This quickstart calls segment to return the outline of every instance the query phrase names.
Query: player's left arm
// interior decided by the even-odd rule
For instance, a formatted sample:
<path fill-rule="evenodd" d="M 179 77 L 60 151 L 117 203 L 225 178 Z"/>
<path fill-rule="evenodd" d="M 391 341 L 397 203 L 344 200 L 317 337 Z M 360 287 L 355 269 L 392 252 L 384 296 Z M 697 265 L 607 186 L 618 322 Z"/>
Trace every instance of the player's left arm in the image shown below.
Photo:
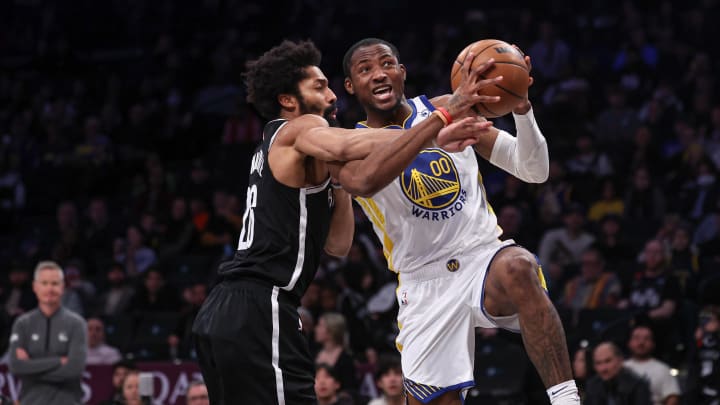
<path fill-rule="evenodd" d="M 491 163 L 522 180 L 531 183 L 542 183 L 546 181 L 549 175 L 549 154 L 546 140 L 541 131 L 535 119 L 529 100 L 526 100 L 512 111 L 517 131 L 517 136 L 513 136 L 505 131 L 498 131 L 489 154 L 487 148 L 476 147 L 477 152 Z"/>
<path fill-rule="evenodd" d="M 339 257 L 347 256 L 353 241 L 354 231 L 354 217 L 351 196 L 348 192 L 339 187 L 333 189 L 335 204 L 330 224 L 328 236 L 325 245 L 324 249 L 326 253 L 332 256 Z"/>

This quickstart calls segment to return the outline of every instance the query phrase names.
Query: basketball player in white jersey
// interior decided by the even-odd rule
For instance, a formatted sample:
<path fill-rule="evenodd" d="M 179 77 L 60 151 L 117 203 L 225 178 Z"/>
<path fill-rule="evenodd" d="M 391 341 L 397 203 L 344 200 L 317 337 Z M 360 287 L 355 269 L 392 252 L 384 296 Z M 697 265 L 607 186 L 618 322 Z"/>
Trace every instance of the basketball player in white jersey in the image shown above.
<path fill-rule="evenodd" d="M 278 405 L 296 405 L 315 404 L 313 368 L 305 337 L 298 328 L 300 299 L 315 275 L 321 252 L 343 257 L 349 250 L 353 234 L 353 220 L 350 196 L 345 191 L 331 187 L 327 161 L 362 159 L 365 177 L 369 183 L 385 185 L 392 181 L 425 145 L 433 142 L 459 149 L 466 144 L 472 144 L 489 125 L 471 117 L 450 125 L 441 113 L 408 131 L 369 130 L 363 135 L 357 131 L 330 127 L 329 122 L 334 120 L 336 97 L 319 67 L 321 54 L 311 41 L 284 41 L 249 64 L 245 76 L 248 87 L 248 99 L 269 122 L 265 126 L 262 139 L 252 159 L 243 224 L 236 253 L 232 260 L 222 263 L 218 271 L 221 281 L 211 291 L 194 321 L 193 332 L 201 370 L 208 389 L 211 404 Z M 463 85 L 457 89 L 448 108 L 451 114 L 462 114 L 484 97 L 477 95 L 479 89 L 494 82 L 479 77 L 489 64 L 463 71 Z"/>
<path fill-rule="evenodd" d="M 339 164 L 331 170 L 347 190 L 358 196 L 357 200 L 371 221 L 384 249 L 389 268 L 399 274 L 397 297 L 399 305 L 397 346 L 401 353 L 403 371 L 410 404 L 460 404 L 465 391 L 473 385 L 474 329 L 500 327 L 521 333 L 526 350 L 545 384 L 552 405 L 580 403 L 572 373 L 562 324 L 547 294 L 543 276 L 534 255 L 511 241 L 500 242 L 501 230 L 486 197 L 475 153 L 525 182 L 541 183 L 548 179 L 549 159 L 546 142 L 535 120 L 529 100 L 519 100 L 513 113 L 518 133 L 516 137 L 494 128 L 471 148 L 454 153 L 438 148 L 425 148 L 394 182 L 379 190 L 352 181 L 357 163 Z M 426 119 L 448 100 L 448 94 L 428 100 L 424 95 L 407 100 L 404 94 L 405 67 L 398 62 L 398 52 L 393 44 L 370 37 L 353 45 L 344 56 L 345 90 L 356 96 L 365 109 L 367 120 L 358 124 L 356 128 L 410 128 Z"/>

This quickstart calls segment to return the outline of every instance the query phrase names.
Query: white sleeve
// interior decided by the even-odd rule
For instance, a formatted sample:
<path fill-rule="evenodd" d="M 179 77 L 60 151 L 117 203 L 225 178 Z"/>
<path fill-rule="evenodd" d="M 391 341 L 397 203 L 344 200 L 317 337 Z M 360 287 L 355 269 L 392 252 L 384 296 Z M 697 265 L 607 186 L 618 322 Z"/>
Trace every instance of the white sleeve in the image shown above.
<path fill-rule="evenodd" d="M 546 141 L 535 120 L 532 109 L 523 115 L 513 114 L 517 130 L 517 138 L 501 130 L 494 144 L 489 161 L 493 164 L 522 180 L 531 183 L 541 183 L 547 180 L 549 173 L 549 155 Z"/>

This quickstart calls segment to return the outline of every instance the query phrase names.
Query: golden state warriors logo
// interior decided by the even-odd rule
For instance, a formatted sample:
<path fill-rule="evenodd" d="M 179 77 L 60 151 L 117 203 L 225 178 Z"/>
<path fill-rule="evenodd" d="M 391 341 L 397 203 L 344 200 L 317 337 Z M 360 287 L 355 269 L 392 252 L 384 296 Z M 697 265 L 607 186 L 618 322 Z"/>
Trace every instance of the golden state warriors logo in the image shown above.
<path fill-rule="evenodd" d="M 456 259 L 451 259 L 446 262 L 446 267 L 448 271 L 452 272 L 456 272 L 460 267 L 460 262 Z"/>
<path fill-rule="evenodd" d="M 415 217 L 422 218 L 434 221 L 450 218 L 464 207 L 466 192 L 461 189 L 458 171 L 451 157 L 445 152 L 439 149 L 424 149 L 418 156 L 400 176 L 401 187 L 404 194 L 414 205 L 412 212 Z"/>

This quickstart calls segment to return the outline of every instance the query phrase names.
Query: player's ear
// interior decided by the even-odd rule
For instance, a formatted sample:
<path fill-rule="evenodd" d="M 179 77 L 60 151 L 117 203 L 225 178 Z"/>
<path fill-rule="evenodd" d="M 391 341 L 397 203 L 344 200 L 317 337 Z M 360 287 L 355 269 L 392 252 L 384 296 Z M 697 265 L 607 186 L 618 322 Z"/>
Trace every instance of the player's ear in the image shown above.
<path fill-rule="evenodd" d="M 354 90 L 353 85 L 349 77 L 346 77 L 344 81 L 344 87 L 347 93 L 354 95 Z"/>
<path fill-rule="evenodd" d="M 283 93 L 283 94 L 278 95 L 278 101 L 281 106 L 283 109 L 292 110 L 297 106 L 297 98 L 294 96 L 290 94 Z"/>
<path fill-rule="evenodd" d="M 402 73 L 403 83 L 406 79 L 406 69 L 404 65 L 403 64 L 399 64 L 400 71 L 401 71 Z"/>

